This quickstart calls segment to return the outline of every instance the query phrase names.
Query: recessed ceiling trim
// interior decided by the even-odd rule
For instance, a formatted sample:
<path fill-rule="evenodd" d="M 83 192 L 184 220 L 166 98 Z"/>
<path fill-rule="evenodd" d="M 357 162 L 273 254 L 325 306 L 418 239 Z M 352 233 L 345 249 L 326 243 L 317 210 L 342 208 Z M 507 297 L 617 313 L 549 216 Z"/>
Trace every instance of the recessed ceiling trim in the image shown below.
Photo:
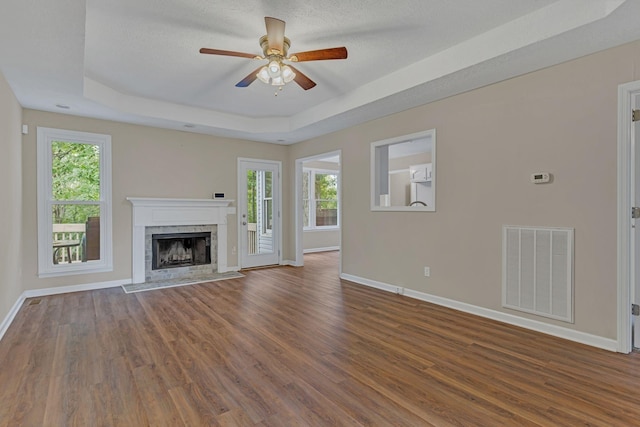
<path fill-rule="evenodd" d="M 477 36 L 362 86 L 354 90 L 288 117 L 251 117 L 177 104 L 123 93 L 85 76 L 84 81 L 84 97 L 123 112 L 159 119 L 187 122 L 206 127 L 253 134 L 280 134 L 296 131 L 378 101 L 393 95 L 436 80 L 559 35 L 607 17 L 627 0 L 561 0 L 504 24 Z"/>
<path fill-rule="evenodd" d="M 376 101 L 395 94 L 455 73 L 461 70 L 468 68 L 572 30 L 578 27 L 592 23 L 606 17 L 627 0 L 599 0 L 591 1 L 586 4 L 581 0 L 565 0 L 540 9 L 415 63 L 372 82 L 361 86 L 353 91 L 340 97 L 334 98 L 300 113 L 292 117 L 292 129 L 298 129 Z"/>
<path fill-rule="evenodd" d="M 85 97 L 122 112 L 134 114 L 142 116 L 195 124 L 214 128 L 245 132 L 268 133 L 288 132 L 291 130 L 288 117 L 276 117 L 252 118 L 183 105 L 126 94 L 116 90 L 85 76 L 83 92 Z"/>

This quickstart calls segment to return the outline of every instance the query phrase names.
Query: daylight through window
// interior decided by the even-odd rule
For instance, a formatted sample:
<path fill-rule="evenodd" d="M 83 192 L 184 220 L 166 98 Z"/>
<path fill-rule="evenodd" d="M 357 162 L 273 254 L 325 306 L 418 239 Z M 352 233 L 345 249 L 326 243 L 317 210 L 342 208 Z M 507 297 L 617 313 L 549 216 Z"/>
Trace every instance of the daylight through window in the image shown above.
<path fill-rule="evenodd" d="M 303 171 L 303 199 L 304 225 L 305 229 L 311 229 L 333 227 L 338 227 L 338 173 L 335 171 L 328 171 L 304 168 Z"/>
<path fill-rule="evenodd" d="M 111 243 L 110 226 L 111 222 L 110 165 L 110 136 L 45 128 L 38 128 L 38 198 L 39 272 L 40 276 L 49 276 L 94 271 L 107 271 L 111 269 Z"/>

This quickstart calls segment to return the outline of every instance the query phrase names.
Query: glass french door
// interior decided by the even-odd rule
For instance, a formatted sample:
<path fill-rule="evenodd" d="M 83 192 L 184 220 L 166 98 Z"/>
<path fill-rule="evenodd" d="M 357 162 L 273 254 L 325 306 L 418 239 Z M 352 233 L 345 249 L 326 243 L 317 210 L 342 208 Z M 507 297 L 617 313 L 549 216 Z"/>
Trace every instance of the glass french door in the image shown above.
<path fill-rule="evenodd" d="M 279 179 L 280 164 L 276 162 L 240 159 L 239 164 L 239 201 L 240 259 L 240 268 L 246 268 L 276 264 L 280 263 L 280 232 L 279 209 L 280 204 Z"/>

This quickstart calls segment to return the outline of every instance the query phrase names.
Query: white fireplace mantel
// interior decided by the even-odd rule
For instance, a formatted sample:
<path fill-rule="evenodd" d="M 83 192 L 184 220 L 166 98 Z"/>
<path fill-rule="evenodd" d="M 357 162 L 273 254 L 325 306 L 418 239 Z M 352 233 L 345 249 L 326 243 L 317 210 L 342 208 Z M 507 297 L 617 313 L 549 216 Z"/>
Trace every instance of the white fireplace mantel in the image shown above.
<path fill-rule="evenodd" d="M 236 213 L 235 207 L 229 206 L 234 200 L 218 199 L 179 199 L 126 197 L 133 206 L 132 226 L 133 230 L 132 241 L 132 283 L 143 283 L 145 279 L 145 227 L 152 226 L 167 226 L 204 225 L 213 224 L 217 225 L 217 269 L 219 273 L 229 271 L 227 264 L 227 215 Z"/>

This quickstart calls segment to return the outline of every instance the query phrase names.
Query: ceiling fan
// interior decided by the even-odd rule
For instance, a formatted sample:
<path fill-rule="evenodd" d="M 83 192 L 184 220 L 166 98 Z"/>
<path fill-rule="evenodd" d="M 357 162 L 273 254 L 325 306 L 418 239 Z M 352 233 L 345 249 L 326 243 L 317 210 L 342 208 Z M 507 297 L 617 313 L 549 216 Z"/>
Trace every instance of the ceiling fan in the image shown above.
<path fill-rule="evenodd" d="M 260 60 L 267 60 L 268 64 L 258 68 L 236 84 L 236 87 L 247 87 L 257 79 L 274 86 L 281 86 L 293 80 L 305 90 L 313 88 L 317 84 L 293 66 L 283 62 L 300 62 L 320 60 L 347 59 L 347 49 L 343 47 L 331 48 L 295 53 L 288 56 L 288 50 L 291 44 L 289 39 L 284 36 L 285 22 L 279 19 L 265 16 L 267 34 L 258 39 L 264 55 L 256 55 L 242 52 L 205 48 L 201 48 L 199 52 L 203 54 L 207 54 L 242 57 Z"/>

